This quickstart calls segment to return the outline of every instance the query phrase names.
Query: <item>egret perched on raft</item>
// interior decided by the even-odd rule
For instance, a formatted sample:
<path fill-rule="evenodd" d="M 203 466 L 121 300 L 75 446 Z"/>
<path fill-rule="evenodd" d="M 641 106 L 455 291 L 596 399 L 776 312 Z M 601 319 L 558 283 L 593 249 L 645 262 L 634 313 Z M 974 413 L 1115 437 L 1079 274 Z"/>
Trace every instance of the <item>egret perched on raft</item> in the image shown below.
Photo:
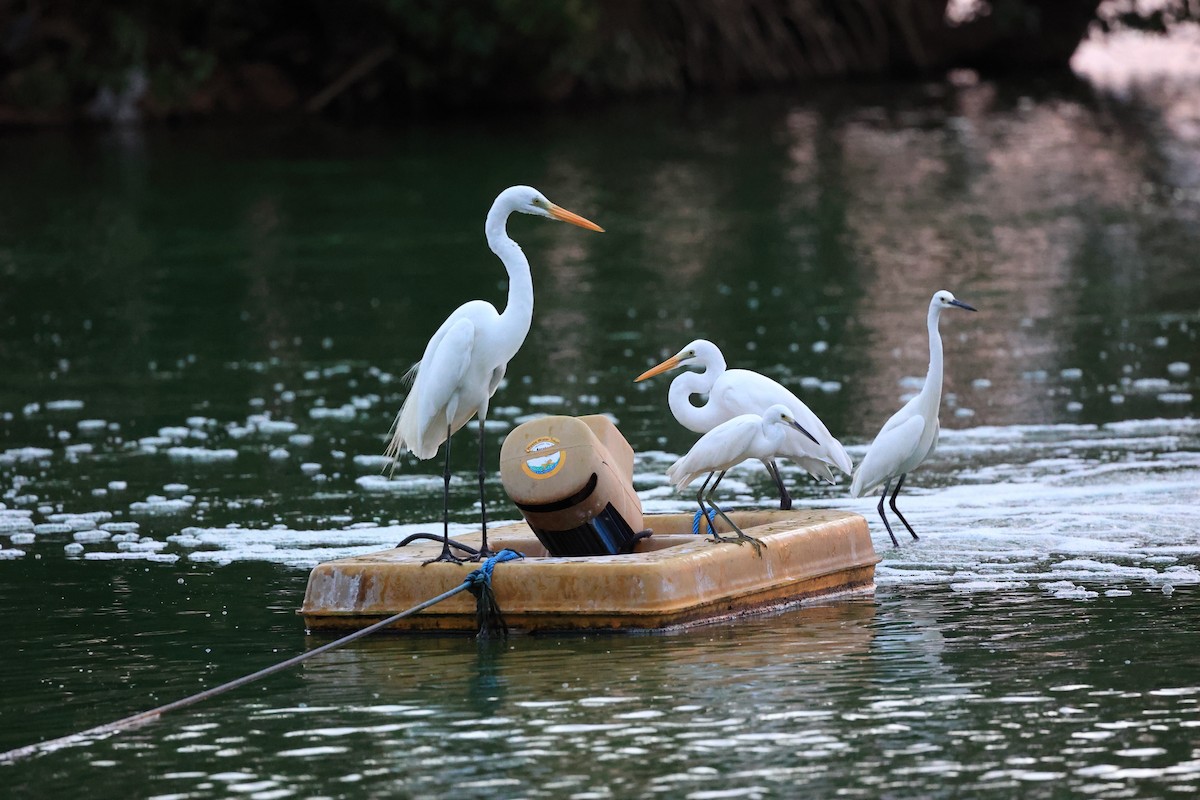
<path fill-rule="evenodd" d="M 761 414 L 772 405 L 781 404 L 787 407 L 791 416 L 808 430 L 813 441 L 799 437 L 789 437 L 784 448 L 774 455 L 792 460 L 818 479 L 832 484 L 837 482 L 830 468 L 835 467 L 850 476 L 853 464 L 841 443 L 833 437 L 818 417 L 792 392 L 779 383 L 759 373 L 742 369 L 726 369 L 726 362 L 718 346 L 708 340 L 698 339 L 687 345 L 674 356 L 640 375 L 636 383 L 677 367 L 696 365 L 702 368 L 701 372 L 685 372 L 674 379 L 670 385 L 668 403 L 674 417 L 681 425 L 695 432 L 706 433 L 720 424 L 743 414 Z M 773 456 L 762 461 L 776 483 L 780 497 L 780 509 L 791 509 L 792 501 Z M 693 405 L 689 397 L 694 394 L 709 396 L 707 402 L 700 406 Z"/>
<path fill-rule="evenodd" d="M 761 556 L 762 542 L 745 534 L 713 500 L 712 495 L 729 469 L 753 457 L 765 463 L 795 447 L 792 439 L 798 438 L 789 429 L 793 429 L 814 442 L 815 438 L 793 416 L 790 409 L 784 404 L 773 404 L 761 414 L 753 413 L 742 414 L 715 426 L 701 437 L 686 454 L 667 469 L 667 478 L 680 492 L 701 475 L 708 473 L 696 497 L 701 513 L 706 519 L 711 516 L 705 506 L 705 499 L 712 508 L 738 534 L 734 539 L 719 536 L 714 526 L 709 527 L 714 540 L 738 543 L 750 542 Z M 706 487 L 715 474 L 717 478 L 706 494 Z"/>
<path fill-rule="evenodd" d="M 942 345 L 938 327 L 942 311 L 952 306 L 974 312 L 975 308 L 956 299 L 951 292 L 943 290 L 935 293 L 930 302 L 927 319 L 930 353 L 928 372 L 922 390 L 887 421 L 862 459 L 851 483 L 850 491 L 851 497 L 862 497 L 882 484 L 884 488 L 879 501 L 878 512 L 895 546 L 900 546 L 884 513 L 884 502 L 893 479 L 898 479 L 889 506 L 915 539 L 920 539 L 896 506 L 896 499 L 907 474 L 921 464 L 933 451 L 937 442 L 939 427 L 938 417 L 943 379 L 943 360 Z"/>
<path fill-rule="evenodd" d="M 394 423 L 385 453 L 394 465 L 407 450 L 422 460 L 434 458 L 441 444 L 445 442 L 443 551 L 434 561 L 462 562 L 451 553 L 448 526 L 450 467 L 450 438 L 473 417 L 479 418 L 479 483 L 483 537 L 479 556 L 488 555 L 485 493 L 485 422 L 491 398 L 503 378 L 510 359 L 518 352 L 530 328 L 533 308 L 533 287 L 529 264 L 519 245 L 506 234 L 507 219 L 514 212 L 560 220 L 594 231 L 603 232 L 600 226 L 549 201 L 542 193 L 528 186 L 513 186 L 500 193 L 486 216 L 485 231 L 489 247 L 501 259 L 509 275 L 508 302 L 502 314 L 487 301 L 473 300 L 459 306 L 431 337 L 419 362 L 408 372 L 413 384 Z"/>

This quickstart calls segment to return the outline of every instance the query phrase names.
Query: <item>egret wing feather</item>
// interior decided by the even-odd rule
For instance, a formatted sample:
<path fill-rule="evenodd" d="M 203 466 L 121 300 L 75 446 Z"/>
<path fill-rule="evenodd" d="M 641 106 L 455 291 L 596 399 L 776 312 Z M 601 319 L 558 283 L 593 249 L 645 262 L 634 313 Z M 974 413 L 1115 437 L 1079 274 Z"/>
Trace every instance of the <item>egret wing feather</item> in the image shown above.
<path fill-rule="evenodd" d="M 724 422 L 702 436 L 686 454 L 669 467 L 666 474 L 671 483 L 680 492 L 698 477 L 734 466 L 750 456 L 749 450 L 762 429 L 762 418 L 756 414 L 746 414 Z"/>
<path fill-rule="evenodd" d="M 477 329 L 473 321 L 464 317 L 455 321 L 440 340 L 436 349 L 422 360 L 422 367 L 418 375 L 418 391 L 413 392 L 418 396 L 418 423 L 420 430 L 420 441 L 425 442 L 430 438 L 430 427 L 435 428 L 434 438 L 445 435 L 445 427 L 450 424 L 457 409 L 451 407 L 470 364 L 476 338 Z"/>
<path fill-rule="evenodd" d="M 468 318 L 456 314 L 443 325 L 429 344 L 417 370 L 412 388 L 405 400 L 393 427 L 392 437 L 384 454 L 396 461 L 404 451 L 412 451 L 418 458 L 426 459 L 434 456 L 446 436 L 446 409 L 469 364 L 476 330 L 474 323 Z"/>
<path fill-rule="evenodd" d="M 400 378 L 400 386 L 410 390 L 414 383 L 420 367 L 420 360 L 412 364 Z"/>
<path fill-rule="evenodd" d="M 717 400 L 733 414 L 760 413 L 773 404 L 780 403 L 788 407 L 795 420 L 816 438 L 820 444 L 814 443 L 806 437 L 795 437 L 790 453 L 781 453 L 802 466 L 820 480 L 828 470 L 813 471 L 801 463 L 801 459 L 813 459 L 831 464 L 848 475 L 852 472 L 853 464 L 843 445 L 837 440 L 814 412 L 794 393 L 771 378 L 749 370 L 733 369 L 726 372 L 714 387 Z"/>
<path fill-rule="evenodd" d="M 913 415 L 906 420 L 881 431 L 860 463 L 851 483 L 850 493 L 852 497 L 861 497 L 885 482 L 907 471 L 907 466 L 917 454 L 926 425 L 925 420 L 919 415 Z"/>
<path fill-rule="evenodd" d="M 906 422 L 914 416 L 920 416 L 918 408 L 919 394 L 909 400 L 905 405 L 888 419 L 880 430 L 880 434 L 886 433 Z"/>

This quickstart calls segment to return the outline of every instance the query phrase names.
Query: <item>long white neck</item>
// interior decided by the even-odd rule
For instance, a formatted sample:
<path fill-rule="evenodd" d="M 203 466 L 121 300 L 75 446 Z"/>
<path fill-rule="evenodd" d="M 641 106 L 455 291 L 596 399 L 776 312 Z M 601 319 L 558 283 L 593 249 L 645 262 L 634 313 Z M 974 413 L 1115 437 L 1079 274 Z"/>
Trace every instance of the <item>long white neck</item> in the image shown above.
<path fill-rule="evenodd" d="M 942 345 L 939 329 L 940 308 L 931 305 L 928 313 L 927 324 L 929 338 L 930 358 L 926 380 L 921 392 L 921 406 L 928 412 L 936 416 L 939 407 L 943 380 L 943 354 Z"/>
<path fill-rule="evenodd" d="M 505 340 L 512 338 L 510 344 L 514 354 L 524 340 L 531 325 L 533 310 L 533 285 L 528 261 L 519 245 L 507 235 L 506 224 L 512 210 L 507 203 L 502 203 L 498 197 L 487 215 L 485 230 L 489 247 L 500 259 L 507 270 L 509 281 L 507 304 L 501 316 L 505 323 L 500 329 Z"/>
<path fill-rule="evenodd" d="M 680 424 L 694 432 L 705 433 L 726 419 L 723 413 L 710 401 L 701 406 L 693 405 L 690 399 L 691 394 L 709 394 L 719 378 L 724 374 L 726 367 L 723 357 L 719 356 L 709 357 L 702 365 L 706 368 L 701 372 L 685 372 L 674 379 L 669 389 L 668 402 L 673 415 Z"/>

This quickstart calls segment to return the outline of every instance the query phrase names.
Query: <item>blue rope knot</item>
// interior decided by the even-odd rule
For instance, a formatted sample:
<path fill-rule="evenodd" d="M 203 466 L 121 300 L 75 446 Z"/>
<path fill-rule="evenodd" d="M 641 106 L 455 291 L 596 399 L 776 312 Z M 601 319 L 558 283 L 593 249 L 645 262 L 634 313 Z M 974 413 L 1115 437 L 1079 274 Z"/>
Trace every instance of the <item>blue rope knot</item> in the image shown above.
<path fill-rule="evenodd" d="M 468 584 L 468 589 L 476 598 L 476 617 L 479 628 L 477 638 L 485 639 L 497 636 L 503 638 L 507 636 L 507 626 L 502 616 L 491 586 L 492 575 L 496 564 L 517 559 L 523 559 L 524 555 L 510 549 L 504 549 L 495 555 L 486 559 L 480 567 L 469 573 L 463 581 Z"/>
<path fill-rule="evenodd" d="M 700 526 L 702 517 L 705 516 L 698 508 L 693 517 L 692 530 L 693 535 L 700 535 Z M 710 530 L 711 532 L 716 516 L 715 510 L 709 508 L 706 515 L 708 519 Z"/>
<path fill-rule="evenodd" d="M 466 580 L 474 584 L 485 583 L 490 585 L 493 572 L 496 564 L 518 559 L 523 559 L 525 555 L 507 548 L 486 559 L 480 567 L 474 570 L 466 576 Z"/>

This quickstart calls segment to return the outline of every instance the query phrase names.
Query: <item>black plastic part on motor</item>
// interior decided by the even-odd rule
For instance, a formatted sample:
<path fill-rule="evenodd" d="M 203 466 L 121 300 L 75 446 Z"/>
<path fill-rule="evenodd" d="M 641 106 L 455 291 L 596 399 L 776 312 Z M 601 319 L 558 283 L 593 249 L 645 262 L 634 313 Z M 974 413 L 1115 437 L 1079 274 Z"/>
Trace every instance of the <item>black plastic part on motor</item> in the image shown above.
<path fill-rule="evenodd" d="M 636 533 L 609 502 L 600 513 L 585 523 L 572 529 L 555 531 L 546 531 L 534 528 L 534 533 L 552 556 L 568 557 L 572 556 L 615 555 L 629 552 Z"/>

